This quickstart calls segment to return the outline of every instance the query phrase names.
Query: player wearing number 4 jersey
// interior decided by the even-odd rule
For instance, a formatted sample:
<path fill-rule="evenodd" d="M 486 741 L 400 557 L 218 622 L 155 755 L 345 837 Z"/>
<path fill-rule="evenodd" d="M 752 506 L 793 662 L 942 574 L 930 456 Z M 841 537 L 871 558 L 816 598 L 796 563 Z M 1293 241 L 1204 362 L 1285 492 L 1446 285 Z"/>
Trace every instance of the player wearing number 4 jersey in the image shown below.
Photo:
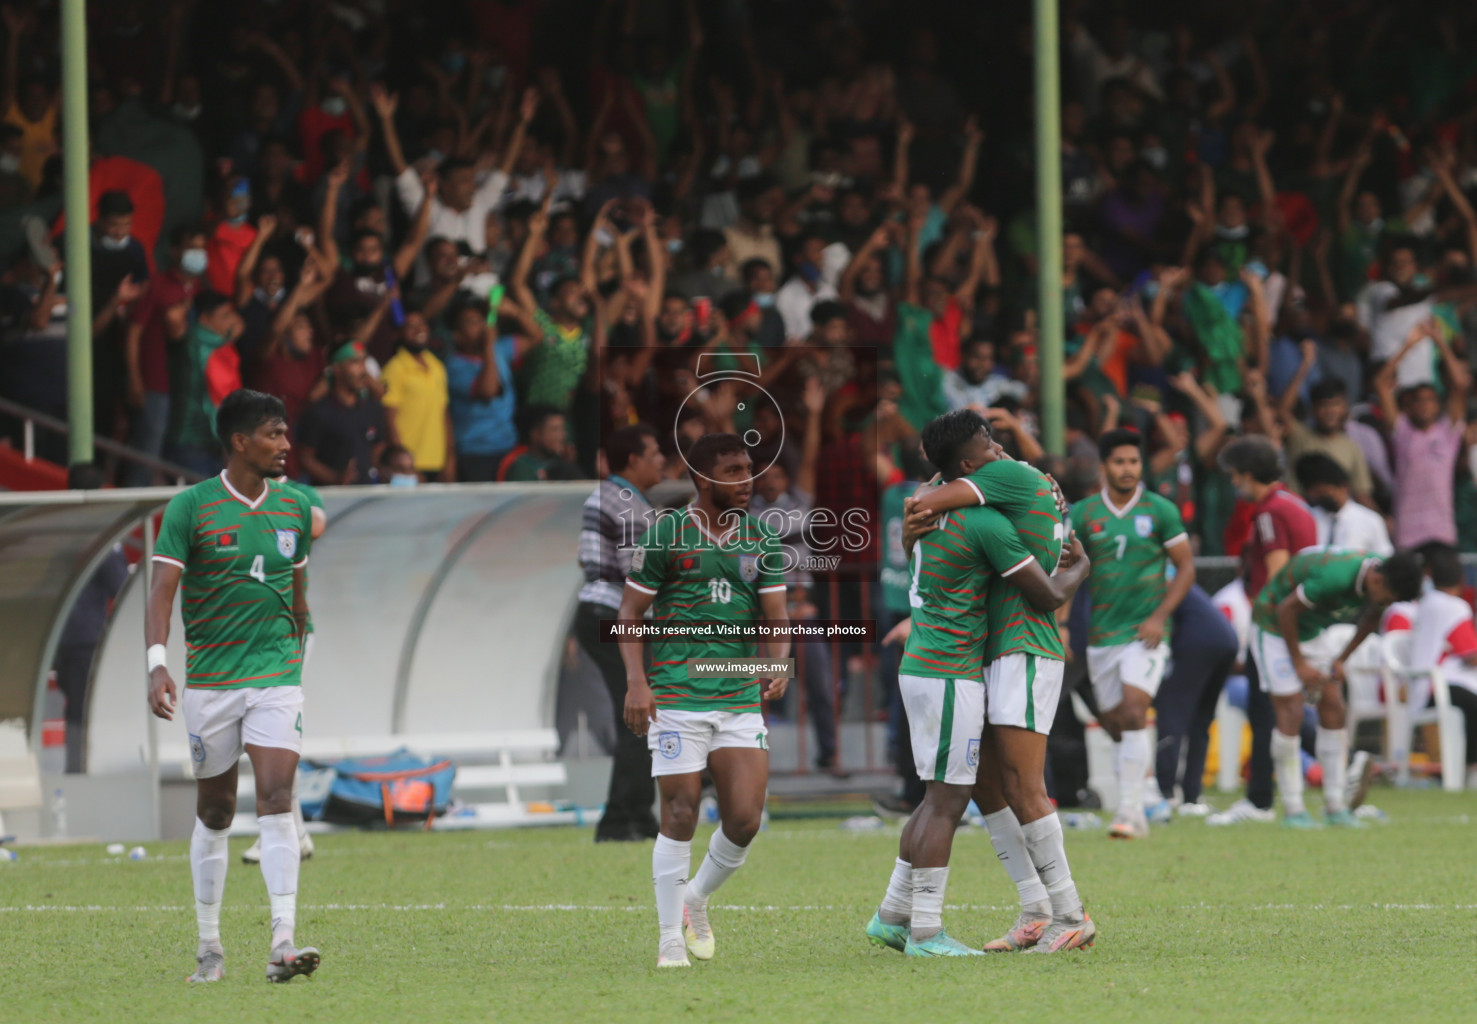
<path fill-rule="evenodd" d="M 270 896 L 272 936 L 267 978 L 278 983 L 316 970 L 320 956 L 314 948 L 296 948 L 294 933 L 300 848 L 291 810 L 291 796 L 302 736 L 301 662 L 308 619 L 305 570 L 311 545 L 312 517 L 308 500 L 282 483 L 289 446 L 284 407 L 278 398 L 239 389 L 223 399 L 216 416 L 217 435 L 228 456 L 224 472 L 173 497 L 165 511 L 157 543 L 145 625 L 150 680 L 149 703 L 154 715 L 170 721 L 178 708 L 176 686 L 166 664 L 166 646 L 175 594 L 182 587 L 186 658 L 183 710 L 197 786 L 197 814 L 190 851 L 199 933 L 195 982 L 215 982 L 225 975 L 219 923 L 227 862 L 227 838 L 236 807 L 237 762 L 244 751 L 251 760 L 256 783 L 256 806 L 261 835 L 261 868 Z"/>
<path fill-rule="evenodd" d="M 1111 838 L 1145 838 L 1149 833 L 1142 792 L 1152 758 L 1146 728 L 1147 712 L 1158 692 L 1169 653 L 1169 620 L 1195 581 L 1195 569 L 1189 541 L 1178 511 L 1171 502 L 1142 488 L 1142 440 L 1139 432 L 1119 429 L 1106 432 L 1099 441 L 1104 486 L 1100 493 L 1078 502 L 1071 511 L 1071 523 L 1092 561 L 1092 604 L 1087 652 L 1089 673 L 1098 705 L 1100 722 L 1114 741 L 1120 801 L 1108 833 Z M 1173 560 L 1174 581 L 1166 580 L 1166 564 Z"/>
<path fill-rule="evenodd" d="M 941 918 L 953 836 L 977 781 L 977 768 L 993 771 L 993 760 L 981 765 L 987 687 L 982 677 L 985 648 L 1004 589 L 1020 596 L 1046 616 L 1069 601 L 1088 568 L 1085 562 L 1053 579 L 1022 542 L 1017 530 L 999 509 L 972 507 L 946 513 L 912 548 L 911 617 L 899 678 L 918 773 L 926 785 L 925 799 L 904 828 L 897 862 L 884 901 L 866 930 L 872 942 L 900 949 L 909 956 L 960 956 L 980 953 L 946 935 Z M 983 418 L 964 409 L 935 420 L 922 432 L 923 449 L 945 480 L 957 479 L 1000 455 Z M 1043 888 L 1036 900 L 1047 899 Z"/>
<path fill-rule="evenodd" d="M 1378 626 L 1383 608 L 1395 601 L 1412 601 L 1420 595 L 1422 580 L 1421 558 L 1413 552 L 1399 552 L 1385 559 L 1354 551 L 1320 548 L 1296 553 L 1259 593 L 1253 605 L 1250 644 L 1263 688 L 1270 694 L 1276 717 L 1272 748 L 1274 773 L 1283 804 L 1283 824 L 1295 828 L 1313 828 L 1319 825 L 1304 808 L 1299 738 L 1304 698 L 1317 702 L 1319 722 L 1315 751 L 1323 768 L 1327 824 L 1348 827 L 1360 825 L 1345 805 L 1347 753 L 1343 663 Z M 1357 622 L 1359 629 L 1326 671 L 1308 658 L 1302 649 L 1334 624 Z"/>
<path fill-rule="evenodd" d="M 768 780 L 767 733 L 759 702 L 784 695 L 785 678 L 757 679 L 749 676 L 690 677 L 688 664 L 694 659 L 752 658 L 760 653 L 753 639 L 657 640 L 648 677 L 642 640 L 621 640 L 621 653 L 628 676 L 624 723 L 649 741 L 660 800 L 660 833 L 653 849 L 652 870 L 659 925 L 658 967 L 689 967 L 688 953 L 700 960 L 712 959 L 716 947 L 708 915 L 708 898 L 743 864 L 761 821 Z M 788 627 L 784 556 L 775 532 L 746 513 L 753 490 L 752 462 L 744 443 L 734 434 L 709 434 L 698 439 L 685 455 L 698 496 L 689 507 L 659 518 L 635 548 L 618 616 L 621 621 L 639 621 L 651 607 L 656 625 L 712 623 L 749 627 L 764 619 L 770 626 Z M 691 846 L 701 797 L 703 768 L 712 771 L 721 822 L 698 872 L 689 882 Z M 791 643 L 783 627 L 763 645 L 766 659 L 786 658 Z"/>
<path fill-rule="evenodd" d="M 989 951 L 1029 948 L 1046 953 L 1091 946 L 1097 928 L 1083 908 L 1066 859 L 1060 823 L 1046 791 L 1044 773 L 1047 738 L 1060 696 L 1065 650 L 1052 615 L 1039 612 L 1008 579 L 992 579 L 988 599 L 989 634 L 983 659 L 990 664 L 986 679 L 986 720 L 974 800 L 983 812 L 999 860 L 1017 886 L 1021 899 L 1021 914 L 1005 936 L 984 946 Z M 1044 573 L 1070 568 L 1063 559 L 1067 533 L 1060 494 L 1051 479 L 1028 465 L 1008 459 L 977 425 L 974 432 L 989 446 L 968 474 L 913 499 L 905 530 L 905 544 L 912 545 L 928 521 L 944 511 L 984 504 L 1001 511 Z M 956 411 L 934 422 L 941 425 L 962 414 Z M 1070 547 L 1073 557 L 1082 554 L 1079 543 Z"/>

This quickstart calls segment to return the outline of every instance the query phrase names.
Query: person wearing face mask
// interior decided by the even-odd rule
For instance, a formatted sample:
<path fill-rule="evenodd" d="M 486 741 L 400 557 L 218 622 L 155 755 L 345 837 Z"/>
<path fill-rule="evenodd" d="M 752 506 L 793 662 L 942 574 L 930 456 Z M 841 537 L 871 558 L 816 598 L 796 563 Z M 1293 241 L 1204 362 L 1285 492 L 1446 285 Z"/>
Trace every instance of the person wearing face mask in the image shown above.
<path fill-rule="evenodd" d="M 193 304 L 193 316 L 182 341 L 183 369 L 177 394 L 176 424 L 169 452 L 172 461 L 205 477 L 216 475 L 223 467 L 215 434 L 216 413 L 223 397 L 241 387 L 240 362 L 235 343 L 242 329 L 241 318 L 225 295 L 206 289 L 198 294 Z"/>
<path fill-rule="evenodd" d="M 1377 512 L 1351 499 L 1349 473 L 1334 459 L 1321 451 L 1300 456 L 1294 463 L 1295 474 L 1305 499 L 1310 506 L 1316 527 L 1318 546 L 1366 551 L 1383 556 L 1395 552 L 1384 518 Z"/>
<path fill-rule="evenodd" d="M 380 483 L 395 487 L 417 487 L 422 480 L 416 470 L 414 458 L 410 450 L 398 444 L 391 444 L 384 449 L 378 468 L 378 479 Z"/>
<path fill-rule="evenodd" d="M 743 264 L 741 276 L 746 290 L 757 313 L 759 322 L 754 332 L 755 344 L 766 347 L 778 347 L 784 343 L 785 333 L 784 323 L 776 307 L 776 287 L 774 271 L 764 259 L 752 258 Z"/>
<path fill-rule="evenodd" d="M 784 323 L 786 342 L 794 342 L 805 339 L 809 335 L 811 326 L 810 313 L 818 303 L 838 298 L 836 290 L 823 276 L 825 241 L 818 234 L 807 233 L 801 237 L 791 260 L 792 275 L 776 295 L 776 306 Z"/>
<path fill-rule="evenodd" d="M 172 268 L 152 278 L 148 291 L 133 306 L 125 341 L 126 400 L 132 412 L 129 445 L 156 458 L 162 454 L 171 410 L 170 351 L 173 344 L 185 338 L 189 325 L 188 313 L 192 302 L 201 290 L 208 263 L 205 232 L 197 225 L 180 225 L 171 235 Z M 126 486 L 150 486 L 153 481 L 153 471 L 134 463 L 125 472 Z"/>
<path fill-rule="evenodd" d="M 455 457 L 451 442 L 454 432 L 449 411 L 448 380 L 445 366 L 437 356 L 428 350 L 431 334 L 429 325 L 421 310 L 406 310 L 404 324 L 400 332 L 400 348 L 384 367 L 381 377 L 385 390 L 383 400 L 391 444 L 406 446 L 413 455 L 415 471 L 429 482 L 450 482 L 455 480 Z"/>
<path fill-rule="evenodd" d="M 112 436 L 122 393 L 120 383 L 124 378 L 123 356 L 128 315 L 131 305 L 147 286 L 150 275 L 149 261 L 143 247 L 131 234 L 135 208 L 128 195 L 121 191 L 106 191 L 98 198 L 91 245 L 93 332 L 93 368 L 94 419 L 98 432 Z"/>

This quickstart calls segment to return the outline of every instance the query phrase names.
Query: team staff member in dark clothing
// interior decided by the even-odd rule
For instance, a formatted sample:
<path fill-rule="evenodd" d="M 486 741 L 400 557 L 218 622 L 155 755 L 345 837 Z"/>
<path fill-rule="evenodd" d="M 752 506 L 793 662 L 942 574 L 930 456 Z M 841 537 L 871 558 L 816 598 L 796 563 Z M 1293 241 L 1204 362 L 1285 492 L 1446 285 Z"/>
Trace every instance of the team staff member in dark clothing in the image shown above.
<path fill-rule="evenodd" d="M 644 492 L 662 482 L 665 461 L 654 429 L 644 424 L 623 427 L 610 434 L 604 445 L 610 473 L 585 503 L 578 553 L 584 575 L 575 622 L 576 637 L 601 671 L 612 701 L 617 725 L 616 742 L 605 812 L 596 829 L 595 841 L 638 841 L 656 838 L 659 827 L 652 812 L 655 791 L 651 771 L 651 754 L 645 739 L 621 725 L 626 695 L 626 673 L 618 644 L 600 642 L 600 620 L 617 618 L 625 580 L 631 568 L 632 548 L 656 519 Z"/>
<path fill-rule="evenodd" d="M 1239 497 L 1253 504 L 1248 537 L 1242 551 L 1246 596 L 1253 603 L 1267 582 L 1299 551 L 1317 545 L 1317 528 L 1309 507 L 1281 483 L 1283 469 L 1279 450 L 1265 437 L 1248 436 L 1233 441 L 1219 454 L 1220 467 L 1227 473 Z M 1227 810 L 1207 817 L 1208 825 L 1229 825 L 1248 821 L 1269 822 L 1274 820 L 1271 738 L 1275 720 L 1270 696 L 1262 687 L 1255 664 L 1248 658 L 1248 721 L 1254 732 L 1246 797 Z"/>
<path fill-rule="evenodd" d="M 1171 636 L 1171 669 L 1155 699 L 1157 735 L 1156 777 L 1164 797 L 1172 796 L 1177 780 L 1182 788 L 1181 814 L 1198 815 L 1208 813 L 1209 808 L 1200 802 L 1210 726 L 1214 719 L 1218 699 L 1239 652 L 1235 631 L 1198 585 L 1191 588 L 1174 614 Z M 1184 756 L 1184 776 L 1179 775 L 1181 752 Z"/>
<path fill-rule="evenodd" d="M 331 369 L 332 383 L 330 393 L 307 408 L 297 430 L 297 443 L 301 465 L 312 483 L 319 486 L 373 482 L 372 473 L 387 442 L 386 416 L 378 398 L 366 391 L 367 376 L 362 345 L 350 341 L 335 352 Z"/>

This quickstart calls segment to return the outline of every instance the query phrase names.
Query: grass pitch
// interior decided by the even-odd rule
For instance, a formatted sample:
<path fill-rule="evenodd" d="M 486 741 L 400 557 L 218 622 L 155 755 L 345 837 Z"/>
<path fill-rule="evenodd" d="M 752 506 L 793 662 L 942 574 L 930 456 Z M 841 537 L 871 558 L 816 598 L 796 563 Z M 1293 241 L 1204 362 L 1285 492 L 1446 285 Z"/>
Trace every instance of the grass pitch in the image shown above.
<path fill-rule="evenodd" d="M 998 1018 L 1076 1022 L 1477 1020 L 1472 954 L 1477 885 L 1472 852 L 1477 833 L 1477 798 L 1378 789 L 1373 796 L 1390 820 L 1361 832 L 1294 833 L 1263 824 L 1213 830 L 1194 820 L 1156 828 L 1149 842 L 1111 843 L 1102 831 L 1067 834 L 1074 874 L 1101 931 L 1093 950 L 1049 957 L 1007 955 L 961 960 L 913 960 L 867 945 L 861 931 L 885 888 L 898 832 L 847 833 L 832 822 L 776 822 L 759 837 L 746 866 L 713 900 L 718 959 L 685 971 L 656 972 L 649 844 L 594 846 L 589 828 L 453 834 L 341 834 L 318 838 L 318 855 L 302 869 L 298 937 L 324 951 L 318 976 L 272 987 L 263 978 L 269 935 L 261 872 L 237 860 L 247 841 L 234 841 L 222 925 L 229 975 L 220 985 L 187 987 L 196 942 L 185 844 L 155 844 L 143 863 L 108 857 L 95 845 L 20 849 L 21 861 L 0 864 L 0 1020 L 61 1022 L 400 1021 L 845 1021 L 977 1021 Z M 981 829 L 957 836 L 945 920 L 952 934 L 975 945 L 994 937 L 1013 920 L 1015 895 Z M 694 844 L 694 871 L 707 843 L 704 829 Z"/>

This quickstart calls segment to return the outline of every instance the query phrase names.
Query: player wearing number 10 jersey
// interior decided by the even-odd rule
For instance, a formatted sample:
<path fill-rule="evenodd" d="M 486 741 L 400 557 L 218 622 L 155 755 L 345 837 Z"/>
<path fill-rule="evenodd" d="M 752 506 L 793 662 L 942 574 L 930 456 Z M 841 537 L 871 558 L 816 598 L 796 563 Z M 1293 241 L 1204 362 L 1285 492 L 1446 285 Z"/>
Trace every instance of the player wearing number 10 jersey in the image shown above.
<path fill-rule="evenodd" d="M 289 448 L 284 407 L 278 398 L 239 389 L 223 399 L 217 414 L 217 435 L 228 456 L 224 472 L 173 497 L 165 511 L 155 551 L 145 628 L 151 684 L 149 699 L 153 714 L 170 721 L 176 710 L 176 687 L 166 665 L 166 645 L 175 593 L 182 588 L 187 656 L 182 704 L 197 788 L 197 814 L 190 851 L 199 933 L 195 982 L 218 981 L 225 975 L 219 921 L 227 863 L 227 840 L 236 805 L 238 761 L 243 751 L 252 759 L 261 842 L 260 864 L 270 895 L 272 934 L 267 980 L 281 982 L 317 969 L 319 952 L 295 947 L 294 932 L 300 847 L 290 805 L 302 734 L 301 664 L 308 619 L 305 570 L 312 538 L 312 509 L 302 494 L 281 483 Z"/>
<path fill-rule="evenodd" d="M 1045 788 L 1044 771 L 1047 739 L 1060 697 L 1065 651 L 1053 617 L 1037 611 L 1008 579 L 991 580 L 988 610 L 990 633 L 985 647 L 987 724 L 974 800 L 985 815 L 998 858 L 1016 884 L 1023 906 L 1016 922 L 1004 937 L 984 946 L 987 951 L 1031 950 L 1048 953 L 1091 946 L 1097 929 L 1084 910 L 1067 863 L 1061 828 Z M 1029 465 L 1006 458 L 981 421 L 977 429 L 991 450 L 970 474 L 915 498 L 911 506 L 915 516 L 926 517 L 956 508 L 984 504 L 1001 512 L 1045 573 L 1054 573 L 1063 560 L 1067 537 L 1059 495 L 1050 478 Z M 904 539 L 910 544 L 917 521 L 910 515 Z M 1070 560 L 1084 556 L 1080 545 L 1072 541 Z"/>
<path fill-rule="evenodd" d="M 659 925 L 658 967 L 689 967 L 688 953 L 701 961 L 713 958 L 715 945 L 708 917 L 708 897 L 742 865 L 761 821 L 768 778 L 767 732 L 760 709 L 760 699 L 776 699 L 785 692 L 785 678 L 757 679 L 752 675 L 694 676 L 689 670 L 694 659 L 752 658 L 762 645 L 766 658 L 784 658 L 791 645 L 785 629 L 760 645 L 749 639 L 658 640 L 648 679 L 641 639 L 620 641 L 627 675 L 625 722 L 638 735 L 648 737 L 661 805 L 660 833 L 653 849 L 652 871 Z M 751 626 L 763 620 L 771 626 L 788 627 L 783 551 L 774 532 L 746 512 L 753 490 L 752 462 L 742 439 L 730 434 L 709 434 L 698 439 L 685 455 L 698 497 L 675 515 L 662 515 L 635 547 L 618 617 L 623 622 L 640 621 L 650 607 L 657 626 Z M 689 884 L 690 854 L 705 767 L 714 775 L 721 821 L 699 870 Z"/>

